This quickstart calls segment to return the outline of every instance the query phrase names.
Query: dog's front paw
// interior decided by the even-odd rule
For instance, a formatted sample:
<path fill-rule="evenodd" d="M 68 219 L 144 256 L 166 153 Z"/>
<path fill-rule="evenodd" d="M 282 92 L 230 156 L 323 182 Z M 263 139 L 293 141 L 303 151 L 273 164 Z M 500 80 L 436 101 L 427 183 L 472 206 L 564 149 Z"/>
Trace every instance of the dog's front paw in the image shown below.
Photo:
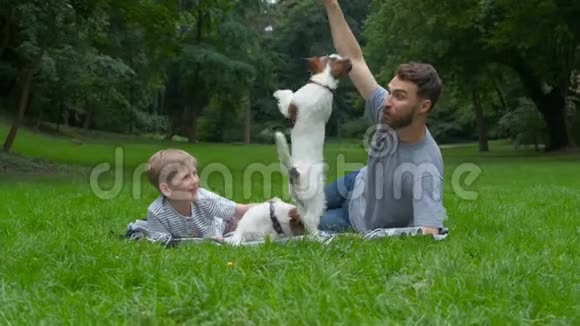
<path fill-rule="evenodd" d="M 278 107 L 281 113 L 286 117 L 288 117 L 288 109 L 293 97 L 293 92 L 290 90 L 284 89 L 286 90 L 278 90 L 273 93 L 273 95 L 278 101 Z"/>
<path fill-rule="evenodd" d="M 283 89 L 281 90 L 276 90 L 273 94 L 274 97 L 280 101 L 284 101 L 282 100 L 287 99 L 289 100 L 292 98 L 293 94 L 292 90 L 287 89 Z"/>

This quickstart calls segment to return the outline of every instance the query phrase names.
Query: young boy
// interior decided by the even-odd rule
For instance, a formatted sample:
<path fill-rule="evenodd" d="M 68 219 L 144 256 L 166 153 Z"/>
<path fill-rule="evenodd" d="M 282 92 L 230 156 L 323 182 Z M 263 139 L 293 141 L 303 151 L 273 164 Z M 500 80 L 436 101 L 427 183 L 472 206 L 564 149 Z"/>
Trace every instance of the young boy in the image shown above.
<path fill-rule="evenodd" d="M 147 229 L 153 238 L 162 239 L 193 238 L 222 238 L 224 234 L 234 230 L 240 218 L 250 206 L 239 204 L 200 187 L 197 171 L 197 161 L 193 156 L 182 150 L 172 149 L 166 149 L 156 153 L 148 160 L 147 175 L 149 180 L 161 194 L 149 207 L 147 217 Z"/>

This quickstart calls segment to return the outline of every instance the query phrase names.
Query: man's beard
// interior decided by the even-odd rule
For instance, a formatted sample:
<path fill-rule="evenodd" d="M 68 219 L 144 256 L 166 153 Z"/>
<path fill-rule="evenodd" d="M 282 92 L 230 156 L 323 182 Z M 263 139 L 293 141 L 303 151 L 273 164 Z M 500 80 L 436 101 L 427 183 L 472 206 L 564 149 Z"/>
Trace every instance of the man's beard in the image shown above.
<path fill-rule="evenodd" d="M 407 115 L 399 118 L 395 120 L 389 121 L 387 119 L 383 112 L 382 124 L 386 124 L 390 127 L 395 130 L 401 129 L 410 125 L 413 121 L 414 115 L 414 111 Z"/>

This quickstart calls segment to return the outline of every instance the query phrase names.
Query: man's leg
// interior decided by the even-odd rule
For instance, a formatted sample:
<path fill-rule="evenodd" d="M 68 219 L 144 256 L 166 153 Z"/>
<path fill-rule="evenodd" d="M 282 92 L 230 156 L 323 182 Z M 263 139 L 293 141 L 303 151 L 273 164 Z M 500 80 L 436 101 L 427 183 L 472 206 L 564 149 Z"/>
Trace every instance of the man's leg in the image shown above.
<path fill-rule="evenodd" d="M 339 232 L 345 231 L 351 228 L 351 226 L 348 215 L 348 202 L 355 183 L 356 177 L 359 172 L 358 170 L 348 174 L 325 187 L 325 195 L 327 203 L 327 209 L 321 218 L 319 226 L 320 230 Z"/>
<path fill-rule="evenodd" d="M 326 211 L 320 220 L 319 229 L 324 231 L 343 232 L 348 230 L 351 226 L 348 217 L 348 213 L 347 208 L 343 207 L 340 208 L 330 209 Z"/>
<path fill-rule="evenodd" d="M 327 204 L 327 210 L 336 209 L 342 208 L 346 200 L 350 198 L 350 194 L 353 190 L 356 178 L 359 172 L 359 169 L 346 175 L 327 185 L 324 190 Z"/>

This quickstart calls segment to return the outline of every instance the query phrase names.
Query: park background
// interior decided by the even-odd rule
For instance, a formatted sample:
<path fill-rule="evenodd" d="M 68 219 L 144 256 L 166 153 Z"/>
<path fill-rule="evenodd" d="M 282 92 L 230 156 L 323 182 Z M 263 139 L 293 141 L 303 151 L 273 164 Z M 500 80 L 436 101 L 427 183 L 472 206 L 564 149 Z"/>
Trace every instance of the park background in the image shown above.
<path fill-rule="evenodd" d="M 264 201 L 271 195 L 285 196 L 286 176 L 275 172 L 269 180 L 254 174 L 249 198 L 243 192 L 244 173 L 258 164 L 269 168 L 278 164 L 271 132 L 288 128 L 271 95 L 278 88 L 297 89 L 309 76 L 304 57 L 333 53 L 328 25 L 321 1 L 137 0 L 2 0 L 0 7 L 0 151 L 0 324 L 102 323 L 107 324 L 397 324 L 401 323 L 440 324 L 577 324 L 580 309 L 578 213 L 580 209 L 580 155 L 575 147 L 580 141 L 580 2 L 563 0 L 511 1 L 391 1 L 341 0 L 341 6 L 379 83 L 385 86 L 400 62 L 417 61 L 433 63 L 444 80 L 444 95 L 429 116 L 428 127 L 442 149 L 445 167 L 445 205 L 450 236 L 441 242 L 426 238 L 396 238 L 368 241 L 346 237 L 327 245 L 309 242 L 233 248 L 198 243 L 170 249 L 151 243 L 125 241 L 122 236 L 128 223 L 145 216 L 147 206 L 157 195 L 137 172 L 150 155 L 161 148 L 173 147 L 187 150 L 198 158 L 201 171 L 217 164 L 226 168 L 233 178 L 232 199 L 241 202 Z M 363 117 L 364 103 L 347 79 L 339 87 L 328 128 L 325 155 L 329 164 L 329 182 L 344 173 L 342 163 L 363 165 L 366 161 L 365 140 L 369 125 Z M 201 179 L 203 185 L 225 195 L 229 187 L 219 173 Z M 466 166 L 479 172 L 474 180 L 456 172 Z M 456 183 L 477 196 L 467 199 L 456 192 Z M 103 171 L 96 184 L 91 176 L 96 170 Z"/>

